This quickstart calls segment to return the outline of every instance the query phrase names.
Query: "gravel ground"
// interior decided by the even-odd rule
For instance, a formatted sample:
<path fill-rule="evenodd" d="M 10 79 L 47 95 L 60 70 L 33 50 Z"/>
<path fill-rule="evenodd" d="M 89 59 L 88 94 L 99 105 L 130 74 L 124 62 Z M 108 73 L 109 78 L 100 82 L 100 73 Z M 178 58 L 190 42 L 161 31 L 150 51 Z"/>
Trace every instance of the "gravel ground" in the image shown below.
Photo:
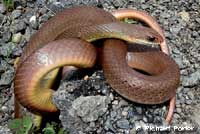
<path fill-rule="evenodd" d="M 15 71 L 13 66 L 15 58 L 21 55 L 24 47 L 32 34 L 37 31 L 40 26 L 58 11 L 64 8 L 82 4 L 89 5 L 94 5 L 108 10 L 112 10 L 120 8 L 133 8 L 147 11 L 156 18 L 165 31 L 167 42 L 170 48 L 171 56 L 175 59 L 179 66 L 181 71 L 181 83 L 176 95 L 177 99 L 176 104 L 176 108 L 172 122 L 171 127 L 191 126 L 195 128 L 191 133 L 197 134 L 200 133 L 200 66 L 200 0 L 183 1 L 175 0 L 174 1 L 166 0 L 159 1 L 155 0 L 150 1 L 146 0 L 113 0 L 62 0 L 58 1 L 54 0 L 45 1 L 39 0 L 35 1 L 15 0 L 15 9 L 11 12 L 6 12 L 2 4 L 0 4 L 0 90 L 0 133 L 9 133 L 9 130 L 6 130 L 7 122 L 13 118 L 13 80 Z M 105 81 L 102 70 L 98 69 L 94 69 L 86 80 L 80 80 L 74 79 L 70 82 L 66 81 L 62 82 L 59 91 L 55 93 L 57 105 L 61 110 L 61 114 L 60 118 L 63 123 L 64 128 L 71 131 L 71 133 L 83 133 L 122 134 L 137 133 L 142 134 L 146 134 L 145 125 L 150 125 L 165 126 L 165 118 L 168 108 L 168 102 L 161 105 L 148 106 L 134 103 L 126 100 L 114 92 L 111 88 Z M 77 112 L 85 102 L 83 113 Z M 68 94 L 62 90 L 67 88 L 71 90 Z M 96 114 L 91 112 L 90 108 L 96 109 Z M 178 131 L 168 131 L 164 133 L 175 133 Z M 93 104 L 94 100 L 99 100 L 98 104 Z M 135 129 L 136 127 L 140 128 L 137 132 Z M 66 103 L 64 107 L 59 106 Z M 81 95 L 85 97 L 78 97 Z"/>

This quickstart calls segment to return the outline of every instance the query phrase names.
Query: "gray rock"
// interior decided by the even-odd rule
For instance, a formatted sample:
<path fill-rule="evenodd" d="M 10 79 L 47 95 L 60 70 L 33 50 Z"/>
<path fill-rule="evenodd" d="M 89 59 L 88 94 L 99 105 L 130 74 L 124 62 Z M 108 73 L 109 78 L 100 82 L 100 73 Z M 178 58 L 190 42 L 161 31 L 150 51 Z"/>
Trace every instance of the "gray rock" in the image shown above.
<path fill-rule="evenodd" d="M 192 100 L 194 100 L 194 94 L 190 91 L 186 93 L 188 94 L 188 97 Z"/>
<path fill-rule="evenodd" d="M 200 24 L 200 18 L 196 18 L 196 20 L 195 18 L 196 22 Z"/>
<path fill-rule="evenodd" d="M 97 91 L 98 90 L 100 89 L 100 85 L 94 85 L 94 87 Z"/>
<path fill-rule="evenodd" d="M 122 111 L 122 116 L 127 117 L 128 113 L 125 109 Z"/>
<path fill-rule="evenodd" d="M 6 86 L 10 85 L 14 77 L 13 78 L 14 74 L 14 70 L 10 71 L 12 70 L 9 70 L 7 71 L 1 75 L 0 83 L 0 87 L 5 86 Z"/>
<path fill-rule="evenodd" d="M 143 120 L 146 124 L 148 121 L 148 120 L 146 116 L 143 116 Z"/>
<path fill-rule="evenodd" d="M 46 22 L 49 18 L 50 16 L 47 14 L 45 14 L 40 17 L 39 18 L 39 22 L 40 24 Z"/>
<path fill-rule="evenodd" d="M 136 121 L 142 120 L 143 119 L 143 115 L 141 114 L 134 114 L 133 120 Z"/>
<path fill-rule="evenodd" d="M 135 128 L 133 128 L 130 130 L 130 134 L 137 134 L 137 132 Z"/>
<path fill-rule="evenodd" d="M 141 131 L 142 127 L 140 123 L 140 121 L 136 121 L 135 124 L 134 130 L 135 129 L 137 131 Z"/>
<path fill-rule="evenodd" d="M 64 4 L 60 2 L 56 2 L 58 1 L 54 2 L 51 4 L 50 3 L 49 9 L 50 9 L 55 13 L 63 10 L 64 8 Z"/>
<path fill-rule="evenodd" d="M 110 114 L 111 119 L 113 119 L 117 116 L 117 112 L 115 111 L 111 111 Z"/>
<path fill-rule="evenodd" d="M 81 0 L 81 3 L 84 5 L 97 6 L 99 4 L 99 0 Z"/>
<path fill-rule="evenodd" d="M 38 6 L 42 6 L 46 4 L 46 1 L 42 0 L 37 0 L 36 3 Z"/>
<path fill-rule="evenodd" d="M 121 107 L 128 106 L 128 102 L 122 99 L 121 99 L 119 103 L 120 108 Z"/>
<path fill-rule="evenodd" d="M 162 124 L 166 121 L 165 120 L 164 118 L 159 116 L 155 116 L 154 119 L 155 123 L 158 124 Z"/>
<path fill-rule="evenodd" d="M 4 15 L 0 13 L 0 24 L 2 24 L 4 20 L 5 15 L 4 17 Z"/>
<path fill-rule="evenodd" d="M 6 12 L 6 6 L 5 8 L 4 4 L 1 3 L 0 6 L 0 13 L 2 13 L 2 14 Z"/>
<path fill-rule="evenodd" d="M 66 6 L 64 7 L 69 7 L 77 5 L 82 5 L 97 6 L 99 4 L 99 0 L 61 0 L 60 2 Z"/>
<path fill-rule="evenodd" d="M 21 32 L 21 31 L 26 29 L 26 25 L 24 21 L 25 20 L 14 20 L 13 25 L 11 27 L 11 31 L 14 33 Z"/>
<path fill-rule="evenodd" d="M 6 44 L 4 44 L 1 46 L 0 47 L 0 56 L 9 57 L 10 57 L 11 54 L 13 49 L 16 47 L 14 43 L 10 42 Z"/>
<path fill-rule="evenodd" d="M 7 106 L 2 106 L 1 109 L 1 111 L 5 113 L 9 111 Z"/>
<path fill-rule="evenodd" d="M 175 25 L 177 26 L 170 27 L 170 32 L 174 34 L 175 35 L 176 35 L 180 32 L 181 28 L 179 25 Z"/>
<path fill-rule="evenodd" d="M 23 10 L 23 6 L 19 5 L 17 5 L 16 8 L 18 10 Z"/>
<path fill-rule="evenodd" d="M 190 18 L 190 14 L 188 12 L 184 11 L 180 12 L 179 13 L 179 14 L 184 21 L 189 22 Z"/>
<path fill-rule="evenodd" d="M 5 42 L 9 42 L 11 38 L 11 34 L 12 35 L 10 31 L 7 31 L 3 33 L 3 41 Z"/>
<path fill-rule="evenodd" d="M 115 134 L 111 132 L 110 132 L 106 132 L 106 134 Z"/>
<path fill-rule="evenodd" d="M 115 133 L 116 131 L 116 129 L 114 128 L 112 123 L 111 120 L 107 119 L 104 124 L 104 129 L 107 131 L 111 131 Z"/>
<path fill-rule="evenodd" d="M 29 22 L 31 26 L 33 29 L 37 29 L 39 25 L 37 21 L 37 19 L 35 15 L 33 16 L 29 19 Z"/>
<path fill-rule="evenodd" d="M 114 0 L 113 3 L 114 6 L 117 7 L 122 7 L 125 3 L 127 1 L 123 0 Z"/>
<path fill-rule="evenodd" d="M 186 66 L 183 62 L 183 60 L 181 56 L 177 57 L 174 58 L 174 59 L 178 65 L 180 69 L 182 69 L 186 67 Z"/>
<path fill-rule="evenodd" d="M 127 117 L 129 118 L 133 118 L 134 116 L 134 112 L 132 107 L 130 108 L 129 108 Z"/>
<path fill-rule="evenodd" d="M 0 58 L 0 73 L 2 73 L 11 68 L 12 68 L 6 61 Z"/>
<path fill-rule="evenodd" d="M 73 134 L 77 134 L 80 130 L 81 132 L 85 126 L 81 120 L 76 116 L 70 114 L 70 112 L 69 112 L 72 107 L 72 101 L 74 100 L 74 96 L 66 92 L 65 89 L 64 85 L 63 84 L 59 87 L 58 91 L 55 92 L 53 96 L 53 101 L 56 105 L 60 111 L 60 114 L 59 119 L 61 120 L 64 130 L 66 130 Z"/>
<path fill-rule="evenodd" d="M 197 71 L 189 75 L 189 77 L 183 77 L 183 83 L 182 81 L 183 86 L 187 87 L 191 87 L 199 84 L 200 80 L 200 72 L 198 69 Z"/>
<path fill-rule="evenodd" d="M 27 7 L 33 8 L 35 5 L 33 1 L 27 1 Z"/>
<path fill-rule="evenodd" d="M 73 95 L 66 92 L 67 91 L 74 91 L 81 88 L 80 87 L 82 82 L 79 81 L 77 84 L 72 84 L 71 86 L 66 84 L 65 83 L 60 86 L 58 91 L 54 94 L 53 99 L 54 102 L 60 110 L 60 117 L 59 117 L 62 122 L 64 129 L 70 131 L 70 133 L 72 133 L 76 134 L 80 132 L 90 131 L 94 129 L 96 128 L 92 128 L 87 125 L 87 124 L 83 122 L 91 122 L 97 120 L 99 116 L 102 116 L 107 110 L 108 103 L 110 103 L 109 97 L 103 96 L 96 96 L 80 97 L 76 99 L 75 99 Z M 70 89 L 73 88 L 72 90 Z"/>
<path fill-rule="evenodd" d="M 12 42 L 15 43 L 19 43 L 21 41 L 22 35 L 20 32 L 19 33 L 13 34 L 12 38 Z"/>
<path fill-rule="evenodd" d="M 90 122 L 89 127 L 94 128 L 96 124 L 94 123 L 96 122 Z"/>
<path fill-rule="evenodd" d="M 188 105 L 192 104 L 192 100 L 188 99 L 187 98 L 185 103 Z"/>
<path fill-rule="evenodd" d="M 118 105 L 119 103 L 119 101 L 117 100 L 115 100 L 111 103 L 114 105 Z"/>
<path fill-rule="evenodd" d="M 103 86 L 103 89 L 101 89 L 101 91 L 103 95 L 106 95 L 109 94 L 110 91 L 108 89 L 107 87 Z M 110 97 L 110 98 L 112 98 Z M 111 100 L 113 100 L 111 99 Z"/>
<path fill-rule="evenodd" d="M 151 114 L 147 114 L 146 116 L 149 123 L 152 123 L 154 119 L 153 115 Z M 144 119 L 143 118 L 143 120 L 144 120 Z"/>
<path fill-rule="evenodd" d="M 39 11 L 42 15 L 47 13 L 48 11 L 48 9 L 46 8 L 43 8 L 39 9 Z"/>
<path fill-rule="evenodd" d="M 12 57 L 20 57 L 23 51 L 21 47 L 17 47 L 12 50 L 12 55 L 11 53 Z"/>
<path fill-rule="evenodd" d="M 142 108 L 140 107 L 136 107 L 136 110 L 138 114 L 142 114 Z"/>
<path fill-rule="evenodd" d="M 163 12 L 162 17 L 165 18 L 170 18 L 171 16 L 172 15 L 168 13 L 170 12 Z"/>
<path fill-rule="evenodd" d="M 193 31 L 192 34 L 193 37 L 198 37 L 199 35 L 197 31 Z"/>
<path fill-rule="evenodd" d="M 181 108 L 176 108 L 176 112 L 179 113 L 183 112 L 182 111 Z"/>
<path fill-rule="evenodd" d="M 29 41 L 29 40 L 31 36 L 31 32 L 29 27 L 27 27 L 25 31 L 25 33 L 24 38 L 27 40 L 25 41 Z"/>
<path fill-rule="evenodd" d="M 174 113 L 173 117 L 176 119 L 180 118 L 180 115 L 176 113 Z"/>
<path fill-rule="evenodd" d="M 13 20 L 19 18 L 20 17 L 22 13 L 21 14 L 21 10 L 13 10 L 12 14 L 11 15 L 11 16 Z"/>
<path fill-rule="evenodd" d="M 0 134 L 12 134 L 10 129 L 6 127 L 0 126 Z"/>
<path fill-rule="evenodd" d="M 116 124 L 118 128 L 123 129 L 129 129 L 130 128 L 129 123 L 130 122 L 126 119 L 121 119 L 117 121 Z"/>
<path fill-rule="evenodd" d="M 71 111 L 73 114 L 77 114 L 84 122 L 88 122 L 95 121 L 107 111 L 108 105 L 110 103 L 110 99 L 108 97 L 104 96 L 92 96 L 82 97 L 82 96 L 78 98 L 72 103 L 72 107 Z"/>
<path fill-rule="evenodd" d="M 200 106 L 199 103 L 196 107 L 195 105 L 196 108 L 194 110 L 192 115 L 191 116 L 194 121 L 200 126 L 200 115 L 199 117 L 200 113 Z"/>

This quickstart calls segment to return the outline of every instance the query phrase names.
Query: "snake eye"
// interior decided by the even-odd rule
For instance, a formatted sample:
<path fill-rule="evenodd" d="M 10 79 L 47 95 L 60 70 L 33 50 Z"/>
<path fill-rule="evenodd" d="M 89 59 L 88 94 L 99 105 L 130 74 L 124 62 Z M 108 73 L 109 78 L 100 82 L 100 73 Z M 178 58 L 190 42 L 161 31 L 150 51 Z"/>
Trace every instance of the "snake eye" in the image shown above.
<path fill-rule="evenodd" d="M 147 36 L 147 40 L 153 42 L 157 41 L 156 40 L 156 38 L 152 36 Z"/>

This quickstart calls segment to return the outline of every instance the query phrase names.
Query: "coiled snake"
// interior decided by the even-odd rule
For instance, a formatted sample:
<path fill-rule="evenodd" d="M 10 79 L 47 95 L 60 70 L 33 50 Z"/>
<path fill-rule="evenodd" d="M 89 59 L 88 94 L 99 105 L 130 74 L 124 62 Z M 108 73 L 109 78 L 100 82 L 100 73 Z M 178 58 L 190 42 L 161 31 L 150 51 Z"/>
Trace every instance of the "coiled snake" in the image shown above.
<path fill-rule="evenodd" d="M 124 97 L 132 101 L 145 104 L 157 104 L 165 102 L 174 96 L 179 83 L 180 76 L 177 64 L 168 56 L 164 53 L 160 51 L 136 53 L 129 52 L 127 56 L 127 48 L 126 41 L 133 45 L 135 44 L 160 45 L 161 43 L 161 49 L 167 51 L 166 44 L 162 45 L 165 41 L 164 36 L 160 31 L 158 24 L 154 21 L 150 20 L 156 24 L 149 23 L 150 26 L 156 30 L 156 31 L 150 28 L 138 25 L 123 23 L 116 19 L 116 18 L 120 19 L 127 16 L 122 11 L 110 13 L 98 8 L 84 6 L 67 9 L 57 14 L 44 24 L 31 38 L 24 52 L 21 57 L 18 65 L 14 82 L 15 95 L 17 100 L 25 107 L 32 112 L 39 113 L 54 112 L 58 110 L 51 100 L 51 97 L 54 90 L 50 89 L 57 72 L 55 69 L 64 66 L 74 66 L 80 68 L 86 68 L 94 66 L 98 54 L 95 47 L 89 43 L 101 39 L 106 39 L 102 49 L 102 65 L 105 76 L 108 82 L 114 90 Z M 148 24 L 149 16 L 146 20 L 137 16 L 143 12 L 139 12 L 130 17 L 141 19 Z M 151 75 L 144 75 L 132 69 L 131 67 L 143 70 L 149 73 Z"/>

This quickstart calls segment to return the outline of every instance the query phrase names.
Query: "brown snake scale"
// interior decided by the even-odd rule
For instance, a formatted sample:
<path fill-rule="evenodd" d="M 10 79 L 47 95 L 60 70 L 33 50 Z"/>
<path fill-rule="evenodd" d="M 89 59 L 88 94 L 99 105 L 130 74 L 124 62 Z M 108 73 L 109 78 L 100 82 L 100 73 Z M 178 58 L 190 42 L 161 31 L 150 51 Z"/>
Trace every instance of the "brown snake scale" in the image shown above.
<path fill-rule="evenodd" d="M 32 112 L 40 113 L 53 112 L 57 111 L 55 105 L 51 102 L 51 98 L 53 91 L 51 87 L 53 81 L 49 84 L 43 85 L 39 84 L 44 80 L 44 77 L 53 75 L 52 70 L 64 66 L 75 66 L 79 68 L 85 68 L 95 66 L 97 52 L 94 46 L 89 43 L 100 39 L 106 39 L 102 49 L 102 66 L 107 80 L 114 90 L 126 98 L 135 102 L 146 104 L 158 104 L 166 101 L 173 97 L 179 84 L 180 75 L 178 66 L 171 58 L 162 52 L 158 51 L 150 52 L 129 52 L 127 56 L 127 47 L 126 42 L 144 44 L 159 45 L 163 40 L 162 36 L 151 28 L 130 24 L 120 22 L 111 14 L 101 9 L 93 7 L 76 7 L 74 8 L 66 9 L 53 17 L 40 28 L 37 33 L 32 36 L 23 54 L 20 59 L 18 66 L 14 83 L 15 95 L 18 101 Z M 147 72 L 151 75 L 145 75 L 134 70 L 131 68 L 136 68 Z"/>
<path fill-rule="evenodd" d="M 38 75 L 39 76 L 43 76 L 48 72 L 58 67 L 62 67 L 64 65 L 71 65 L 84 68 L 85 67 L 91 67 L 94 65 L 96 58 L 96 50 L 93 45 L 92 45 L 85 41 L 73 38 L 73 39 L 68 38 L 70 39 L 64 39 L 55 41 L 50 43 L 37 51 L 30 56 L 29 60 L 25 60 L 23 63 L 23 66 L 21 66 L 16 75 L 17 79 L 15 81 L 15 87 L 16 89 L 21 88 L 27 89 L 30 91 L 28 92 L 24 92 L 24 90 L 18 90 L 18 92 L 14 92 L 16 96 L 20 96 L 22 103 L 23 101 L 23 106 L 27 107 L 27 108 L 32 111 L 36 111 L 34 107 L 36 107 L 42 112 L 55 112 L 56 108 L 52 106 L 51 99 L 51 95 L 53 91 L 54 90 L 46 89 L 42 89 L 42 91 L 38 91 L 37 84 L 42 79 L 38 79 Z M 30 61 L 37 61 L 37 63 L 33 62 Z M 39 105 L 38 103 L 38 98 L 40 103 Z M 63 60 L 65 59 L 70 59 L 68 60 Z M 27 76 L 31 76 L 32 77 L 27 77 Z M 47 101 L 49 102 L 51 103 L 47 103 Z"/>
<path fill-rule="evenodd" d="M 147 72 L 153 76 L 148 76 L 138 72 L 134 70 L 127 64 L 126 60 L 127 50 L 127 46 L 121 41 L 117 40 L 113 40 L 109 39 L 111 40 L 106 40 L 103 50 L 104 55 L 103 56 L 103 70 L 105 74 L 107 80 L 111 85 L 118 93 L 126 98 L 135 102 L 146 104 L 156 104 L 164 102 L 170 98 L 175 94 L 175 89 L 177 85 L 178 77 L 172 77 L 173 76 L 179 76 L 178 66 L 174 67 L 175 62 L 172 60 L 165 54 L 161 52 L 152 52 L 134 53 L 130 53 L 129 56 L 133 57 L 131 61 L 132 63 L 129 62 L 132 66 L 134 68 L 140 69 Z M 175 68 L 172 71 L 171 68 Z M 168 77 L 171 77 L 169 81 Z M 173 86 L 170 85 L 175 85 Z"/>

